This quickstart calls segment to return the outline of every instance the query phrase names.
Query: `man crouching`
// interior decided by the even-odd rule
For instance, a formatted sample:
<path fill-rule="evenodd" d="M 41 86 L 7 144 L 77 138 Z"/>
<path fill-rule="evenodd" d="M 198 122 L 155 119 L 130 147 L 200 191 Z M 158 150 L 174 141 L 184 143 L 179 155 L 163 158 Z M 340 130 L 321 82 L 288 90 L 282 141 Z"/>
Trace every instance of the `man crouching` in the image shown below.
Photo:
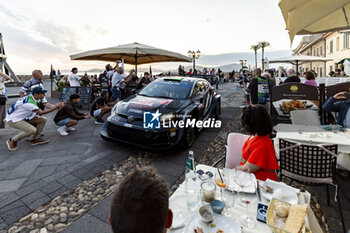
<path fill-rule="evenodd" d="M 57 130 L 60 135 L 64 136 L 68 135 L 68 132 L 72 132 L 75 131 L 75 128 L 71 127 L 77 124 L 79 120 L 81 120 L 89 118 L 91 116 L 87 113 L 83 113 L 78 111 L 77 109 L 77 105 L 80 101 L 80 96 L 77 94 L 72 94 L 69 99 L 60 110 L 59 110 L 54 118 L 54 122 L 55 122 L 57 126 L 60 126 Z"/>

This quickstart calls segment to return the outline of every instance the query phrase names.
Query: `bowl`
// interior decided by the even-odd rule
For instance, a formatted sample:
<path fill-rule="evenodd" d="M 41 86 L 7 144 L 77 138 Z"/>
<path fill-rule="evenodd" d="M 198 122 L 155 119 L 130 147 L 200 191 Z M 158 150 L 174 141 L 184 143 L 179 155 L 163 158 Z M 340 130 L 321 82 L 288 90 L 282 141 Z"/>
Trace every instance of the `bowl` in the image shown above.
<path fill-rule="evenodd" d="M 210 205 L 212 208 L 212 210 L 216 213 L 221 214 L 222 211 L 224 207 L 224 203 L 221 201 L 216 199 L 214 200 L 210 203 Z"/>
<path fill-rule="evenodd" d="M 208 223 L 213 221 L 213 218 L 214 214 L 212 208 L 208 205 L 204 205 L 206 206 L 203 206 L 199 208 L 199 212 L 200 218 L 203 222 Z"/>

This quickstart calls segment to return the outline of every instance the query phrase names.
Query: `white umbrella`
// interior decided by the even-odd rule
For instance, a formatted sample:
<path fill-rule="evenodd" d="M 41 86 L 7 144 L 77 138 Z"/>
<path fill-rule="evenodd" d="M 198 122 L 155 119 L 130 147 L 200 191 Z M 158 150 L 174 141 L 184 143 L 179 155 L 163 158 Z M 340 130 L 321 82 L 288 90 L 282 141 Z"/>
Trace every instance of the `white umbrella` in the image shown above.
<path fill-rule="evenodd" d="M 295 65 L 296 65 L 298 71 L 298 66 L 305 63 L 314 62 L 325 62 L 334 60 L 331 58 L 320 57 L 314 56 L 296 55 L 294 56 L 292 56 L 275 59 L 269 61 L 269 63 L 289 63 Z"/>
<path fill-rule="evenodd" d="M 344 71 L 346 75 L 349 75 L 350 73 L 350 64 L 349 60 L 345 60 L 344 63 Z"/>
<path fill-rule="evenodd" d="M 124 59 L 124 63 L 135 65 L 136 69 L 138 64 L 144 64 L 160 62 L 192 62 L 191 58 L 188 57 L 181 54 L 165 50 L 142 44 L 136 42 L 134 43 L 128 44 L 112 47 L 88 51 L 76 54 L 70 56 L 72 60 L 92 60 L 109 61 L 111 62 Z"/>
<path fill-rule="evenodd" d="M 314 34 L 342 30 L 350 28 L 349 22 L 350 12 L 350 0 L 280 0 L 279 5 L 286 24 L 286 28 L 289 32 L 291 41 L 293 41 L 294 36 L 297 35 Z"/>

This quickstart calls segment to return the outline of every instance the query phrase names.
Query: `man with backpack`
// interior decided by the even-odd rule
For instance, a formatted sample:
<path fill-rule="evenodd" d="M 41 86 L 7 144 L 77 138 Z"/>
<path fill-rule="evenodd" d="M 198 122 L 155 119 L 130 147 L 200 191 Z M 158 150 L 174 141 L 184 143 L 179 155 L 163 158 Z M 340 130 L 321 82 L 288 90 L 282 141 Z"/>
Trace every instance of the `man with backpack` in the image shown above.
<path fill-rule="evenodd" d="M 260 104 L 264 105 L 268 103 L 270 100 L 270 94 L 271 84 L 267 78 L 261 76 L 261 69 L 258 68 L 253 71 L 253 77 L 249 85 L 246 90 L 251 96 L 251 103 L 254 104 Z"/>
<path fill-rule="evenodd" d="M 37 87 L 42 87 L 40 88 L 45 89 L 43 83 L 42 78 L 43 80 L 43 74 L 41 70 L 35 70 L 32 72 L 32 76 L 31 79 L 25 82 L 21 88 L 19 94 L 21 98 L 22 98 L 31 94 L 32 90 Z M 50 109 L 55 108 L 55 105 L 50 104 L 46 99 L 46 97 L 45 97 L 41 99 L 40 99 L 37 104 L 39 108 L 39 109 L 44 110 L 45 108 Z M 63 103 L 61 103 L 60 106 L 61 108 L 63 105 Z"/>

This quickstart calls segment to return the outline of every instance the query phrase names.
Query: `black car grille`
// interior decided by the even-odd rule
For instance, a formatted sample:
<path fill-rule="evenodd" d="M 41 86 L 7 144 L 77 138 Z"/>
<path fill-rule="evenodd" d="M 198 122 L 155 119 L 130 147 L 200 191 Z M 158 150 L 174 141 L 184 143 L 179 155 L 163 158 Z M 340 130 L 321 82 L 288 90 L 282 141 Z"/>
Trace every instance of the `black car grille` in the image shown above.
<path fill-rule="evenodd" d="M 166 106 L 167 109 L 178 110 L 181 105 L 181 104 L 180 100 L 175 100 L 173 101 L 167 105 Z"/>
<path fill-rule="evenodd" d="M 148 145 L 166 144 L 170 143 L 169 131 L 160 132 L 156 132 L 148 131 L 132 128 L 117 125 L 113 124 L 108 124 L 108 135 L 118 140 L 126 141 L 131 143 L 150 146 Z"/>

